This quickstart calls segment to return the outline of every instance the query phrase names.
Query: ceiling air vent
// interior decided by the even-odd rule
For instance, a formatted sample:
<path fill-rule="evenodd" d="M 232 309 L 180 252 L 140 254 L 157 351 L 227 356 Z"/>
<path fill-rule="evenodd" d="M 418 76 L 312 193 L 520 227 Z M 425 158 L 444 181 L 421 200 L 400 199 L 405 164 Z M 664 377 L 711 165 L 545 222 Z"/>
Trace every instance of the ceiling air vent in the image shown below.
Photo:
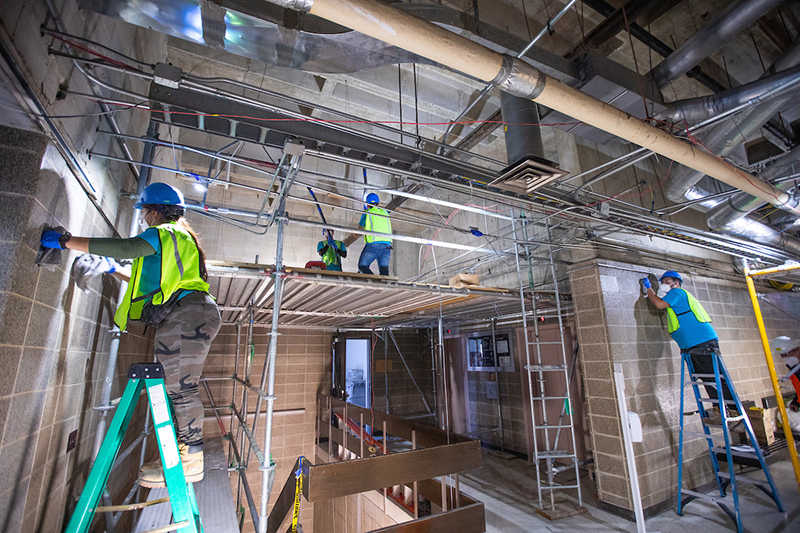
<path fill-rule="evenodd" d="M 552 162 L 534 156 L 530 156 L 504 169 L 500 176 L 489 184 L 515 193 L 529 194 L 553 181 L 566 175 L 568 173 L 553 166 Z"/>

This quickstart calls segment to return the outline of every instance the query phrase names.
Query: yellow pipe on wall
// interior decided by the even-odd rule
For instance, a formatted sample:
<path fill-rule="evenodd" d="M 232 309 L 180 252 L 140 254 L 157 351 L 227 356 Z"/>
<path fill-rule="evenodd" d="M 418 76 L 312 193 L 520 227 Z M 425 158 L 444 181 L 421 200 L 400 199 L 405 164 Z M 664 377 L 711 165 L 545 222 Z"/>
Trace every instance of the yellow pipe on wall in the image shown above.
<path fill-rule="evenodd" d="M 749 274 L 750 277 L 753 277 L 778 273 L 785 272 L 797 269 L 800 269 L 800 264 L 786 264 L 781 266 L 755 271 L 751 271 Z"/>
<path fill-rule="evenodd" d="M 761 311 L 750 270 L 745 262 L 744 270 L 746 281 L 758 326 L 759 331 L 772 386 L 775 394 L 778 405 L 781 418 L 783 422 L 783 431 L 787 441 L 788 446 L 796 480 L 798 484 L 798 491 L 800 491 L 800 462 L 791 429 L 789 425 L 785 404 L 780 389 L 772 355 L 772 351 L 770 347 Z"/>

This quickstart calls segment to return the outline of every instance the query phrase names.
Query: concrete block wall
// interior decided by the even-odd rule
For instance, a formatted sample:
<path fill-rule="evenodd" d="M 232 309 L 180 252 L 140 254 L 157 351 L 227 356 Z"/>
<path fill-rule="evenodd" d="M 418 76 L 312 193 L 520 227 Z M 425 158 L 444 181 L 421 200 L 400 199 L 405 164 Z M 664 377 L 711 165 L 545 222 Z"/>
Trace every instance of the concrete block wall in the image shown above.
<path fill-rule="evenodd" d="M 644 507 L 657 509 L 674 499 L 677 489 L 677 465 L 679 432 L 681 360 L 679 350 L 667 333 L 665 316 L 642 297 L 637 280 L 652 271 L 646 267 L 608 261 L 591 261 L 571 268 L 570 277 L 576 312 L 589 422 L 600 500 L 618 509 L 632 510 L 629 477 L 625 461 L 616 393 L 613 381 L 613 363 L 623 363 L 628 410 L 639 413 L 644 431 L 644 442 L 633 444 Z M 744 282 L 717 279 L 687 274 L 683 286 L 704 305 L 719 336 L 723 358 L 742 400 L 753 400 L 759 404 L 762 397 L 772 395 L 756 324 Z M 684 480 L 687 487 L 698 486 L 711 480 L 711 466 L 706 445 L 702 439 L 688 440 L 684 452 Z M 798 331 L 800 323 L 780 311 L 765 309 L 765 319 L 770 336 Z M 800 302 L 794 294 L 783 293 L 773 296 L 774 301 L 795 317 Z M 697 432 L 701 426 L 696 416 L 686 419 L 687 428 Z M 695 405 L 691 388 L 684 391 L 686 405 Z"/>
<path fill-rule="evenodd" d="M 273 420 L 272 454 L 277 465 L 274 485 L 270 500 L 270 509 L 276 500 L 297 458 L 304 455 L 311 460 L 316 456 L 314 451 L 317 412 L 316 397 L 318 393 L 329 393 L 331 386 L 331 331 L 281 327 L 277 351 L 275 416 Z M 236 328 L 232 326 L 224 326 L 214 341 L 204 368 L 204 375 L 208 377 L 230 377 L 235 371 Z M 269 342 L 269 327 L 255 327 L 254 332 L 255 357 L 252 362 L 251 382 L 259 385 Z M 208 384 L 217 406 L 229 406 L 232 400 L 233 387 L 229 381 L 211 380 Z M 260 504 L 261 474 L 256 456 L 252 453 L 247 473 L 257 508 Z M 301 505 L 301 522 L 305 532 L 314 531 L 314 506 L 304 500 Z M 222 434 L 217 421 L 209 409 L 205 418 L 204 435 L 212 436 Z M 264 450 L 264 406 L 263 402 L 256 435 L 260 449 Z M 241 339 L 241 350 L 239 375 L 244 375 L 244 364 L 247 352 L 245 327 Z M 250 393 L 248 403 L 249 423 L 252 424 L 257 399 Z M 255 531 L 248 509 L 243 532 Z M 231 486 L 236 499 L 239 481 L 237 474 L 231 474 Z M 242 386 L 237 386 L 235 403 L 239 409 L 242 404 Z M 222 417 L 227 432 L 230 422 L 230 414 L 226 411 Z M 210 407 L 207 394 L 200 392 L 206 407 Z M 242 492 L 242 505 L 247 509 L 247 502 Z"/>
<path fill-rule="evenodd" d="M 384 527 L 392 526 L 410 519 L 408 516 L 403 516 L 399 506 L 394 501 L 384 498 L 381 492 L 377 491 L 370 492 L 322 501 L 314 504 L 314 524 L 318 531 L 324 531 L 348 533 L 358 533 L 377 530 Z"/>
<path fill-rule="evenodd" d="M 2 531 L 57 531 L 72 509 L 85 482 L 100 413 L 92 408 L 100 404 L 100 393 L 105 376 L 113 310 L 119 286 L 113 279 L 93 279 L 85 292 L 75 288 L 69 269 L 77 253 L 62 252 L 61 261 L 51 269 L 36 267 L 34 263 L 43 225 L 64 225 L 77 234 L 111 236 L 110 229 L 73 178 L 66 173 L 59 158 L 44 136 L 0 127 L 0 237 L 4 250 L 0 272 L 0 427 L 3 436 L 0 451 L 0 518 Z M 128 366 L 143 359 L 142 354 L 152 353 L 151 340 L 137 331 L 123 336 L 112 399 L 121 395 Z M 138 468 L 135 452 L 124 461 L 107 487 L 118 502 L 128 493 Z M 124 447 L 140 432 L 144 410 L 141 405 L 136 411 Z M 67 443 L 71 432 L 77 431 L 76 446 L 68 452 Z"/>
<path fill-rule="evenodd" d="M 373 371 L 374 405 L 376 409 L 401 417 L 425 414 L 427 410 L 393 342 L 389 339 L 388 348 L 389 371 L 388 376 L 388 412 L 386 393 L 386 374 L 374 371 L 377 365 L 383 365 L 385 351 L 382 339 L 377 338 L 373 350 Z M 393 332 L 405 361 L 418 385 L 425 395 L 426 400 L 431 409 L 436 410 L 433 394 L 432 367 L 430 341 L 427 330 L 407 329 L 394 329 Z M 420 423 L 433 424 L 433 417 L 420 419 Z"/>

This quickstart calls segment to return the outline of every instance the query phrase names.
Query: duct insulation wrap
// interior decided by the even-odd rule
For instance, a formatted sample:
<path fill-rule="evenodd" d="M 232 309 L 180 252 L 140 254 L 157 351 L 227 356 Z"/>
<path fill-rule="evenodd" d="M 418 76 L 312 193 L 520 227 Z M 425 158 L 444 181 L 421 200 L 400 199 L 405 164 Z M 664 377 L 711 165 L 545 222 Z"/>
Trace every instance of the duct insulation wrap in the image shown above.
<path fill-rule="evenodd" d="M 800 259 L 800 240 L 789 236 L 765 224 L 751 219 L 747 217 L 743 217 L 734 220 L 725 226 L 718 229 L 719 233 L 735 235 L 740 236 L 761 244 L 774 247 L 782 250 Z"/>
<path fill-rule="evenodd" d="M 505 138 L 508 164 L 513 165 L 530 156 L 534 156 L 540 158 L 544 158 L 544 149 L 539 125 L 540 119 L 536 103 L 530 100 L 513 96 L 505 92 L 501 92 L 501 102 L 502 118 L 505 125 Z"/>

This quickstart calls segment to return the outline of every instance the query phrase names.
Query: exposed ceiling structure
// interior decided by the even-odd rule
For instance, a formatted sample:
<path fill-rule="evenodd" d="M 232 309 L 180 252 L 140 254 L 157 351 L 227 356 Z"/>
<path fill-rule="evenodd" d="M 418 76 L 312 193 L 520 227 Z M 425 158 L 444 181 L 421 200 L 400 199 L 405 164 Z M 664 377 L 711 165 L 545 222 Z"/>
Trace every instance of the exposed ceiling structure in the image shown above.
<path fill-rule="evenodd" d="M 478 2 L 460 10 L 456 4 L 349 2 L 373 11 L 374 32 L 330 1 L 79 0 L 80 7 L 168 35 L 167 61 L 154 65 L 119 65 L 64 47 L 52 51 L 93 67 L 88 74 L 108 105 L 148 103 L 155 120 L 182 131 L 191 129 L 196 144 L 169 142 L 181 151 L 182 176 L 208 186 L 215 169 L 227 167 L 229 185 L 255 193 L 276 191 L 251 178 L 275 173 L 275 164 L 256 154 L 294 139 L 304 142 L 307 158 L 368 170 L 382 176 L 374 187 L 400 188 L 392 206 L 405 233 L 420 234 L 427 229 L 470 232 L 425 215 L 424 200 L 435 187 L 452 194 L 532 207 L 559 222 L 560 243 L 600 243 L 607 232 L 655 236 L 735 255 L 777 262 L 800 256 L 800 242 L 793 236 L 799 211 L 793 168 L 799 154 L 794 126 L 800 111 L 793 97 L 800 88 L 800 6 L 784 0 L 696 1 L 678 0 Z M 539 103 L 542 124 L 554 125 L 604 155 L 599 166 L 559 179 L 557 136 L 543 128 L 539 166 L 552 174 L 533 195 L 486 185 L 508 170 L 506 129 L 513 126 L 501 110 L 501 89 L 510 94 L 530 96 Z M 649 150 L 685 164 L 659 164 L 668 177 L 656 185 L 677 205 L 646 209 L 618 199 L 626 190 L 598 196 L 591 186 L 653 155 Z M 359 200 L 352 179 L 304 168 L 300 179 L 327 192 L 322 204 L 340 209 L 350 218 L 359 210 L 345 207 Z M 246 220 L 259 211 L 259 200 L 221 209 L 201 197 L 205 214 Z M 688 207 L 706 212 L 710 230 L 670 221 L 670 216 Z M 148 91 L 127 90 L 108 79 L 134 79 L 147 84 Z M 385 28 L 421 38 L 381 39 Z M 121 142 L 139 142 L 140 132 L 116 132 Z M 503 56 L 496 80 L 490 66 Z M 429 38 L 452 48 L 419 44 Z M 50 34 L 72 39 L 56 27 Z"/>

